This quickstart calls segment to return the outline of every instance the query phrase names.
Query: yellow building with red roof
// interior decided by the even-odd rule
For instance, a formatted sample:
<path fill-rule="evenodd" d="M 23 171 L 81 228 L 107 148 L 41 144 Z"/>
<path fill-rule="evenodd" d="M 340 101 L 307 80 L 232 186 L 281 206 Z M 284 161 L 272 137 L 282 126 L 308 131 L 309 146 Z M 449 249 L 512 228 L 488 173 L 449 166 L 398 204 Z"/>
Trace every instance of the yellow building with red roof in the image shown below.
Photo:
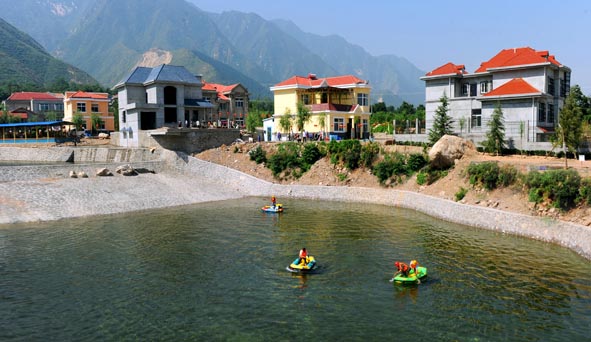
<path fill-rule="evenodd" d="M 319 78 L 314 73 L 307 76 L 295 76 L 278 83 L 270 88 L 274 95 L 274 115 L 265 121 L 265 140 L 277 140 L 278 134 L 282 137 L 304 133 L 308 134 L 309 138 L 358 139 L 369 138 L 370 98 L 371 88 L 368 81 L 349 75 Z M 297 132 L 296 117 L 298 110 L 298 103 L 304 105 L 311 114 L 309 121 L 305 123 L 302 132 Z M 280 124 L 280 119 L 287 114 L 291 115 L 292 128 L 288 132 Z"/>
<path fill-rule="evenodd" d="M 78 91 L 69 91 L 65 93 L 63 101 L 64 105 L 64 121 L 68 121 L 72 122 L 75 114 L 80 114 L 85 122 L 82 129 L 91 130 L 104 130 L 115 131 L 114 117 L 113 113 L 109 113 L 109 107 L 110 99 L 108 93 L 102 93 Z M 97 127 L 92 127 L 92 119 L 93 115 L 98 115 L 103 123 Z"/>
<path fill-rule="evenodd" d="M 503 49 L 490 59 L 482 63 L 473 73 L 469 73 L 462 64 L 447 63 L 429 72 L 421 78 L 425 83 L 425 102 L 427 131 L 432 128 L 435 112 L 441 103 L 440 98 L 445 94 L 449 101 L 449 113 L 455 123 L 454 132 L 477 143 L 484 140 L 488 128 L 487 124 L 491 117 L 496 105 L 500 103 L 505 122 L 505 135 L 510 148 L 535 149 L 550 147 L 548 140 L 555 130 L 564 101 L 570 90 L 571 69 L 560 62 L 546 50 L 539 51 L 529 47 Z M 459 122 L 464 122 L 463 128 Z"/>

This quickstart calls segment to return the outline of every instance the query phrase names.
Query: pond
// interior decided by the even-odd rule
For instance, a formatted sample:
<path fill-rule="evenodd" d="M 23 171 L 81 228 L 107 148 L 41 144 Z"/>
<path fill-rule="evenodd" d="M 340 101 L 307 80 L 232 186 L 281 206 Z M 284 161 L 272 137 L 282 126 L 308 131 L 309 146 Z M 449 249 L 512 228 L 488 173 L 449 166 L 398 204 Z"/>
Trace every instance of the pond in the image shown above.
<path fill-rule="evenodd" d="M 0 226 L 0 341 L 93 340 L 237 340 L 241 341 L 314 340 L 370 340 L 549 341 L 584 340 L 591 336 L 591 263 L 569 250 L 554 245 L 436 220 L 416 212 L 384 206 L 320 201 L 284 200 L 285 212 L 281 214 L 262 213 L 259 208 L 267 203 L 259 197 L 236 201 L 226 201 L 145 212 L 41 223 Z M 407 262 L 412 258 L 428 268 L 429 276 L 421 285 L 406 286 L 390 284 L 396 259 Z M 319 268 L 314 274 L 300 275 L 285 271 L 303 246 L 318 260 Z"/>

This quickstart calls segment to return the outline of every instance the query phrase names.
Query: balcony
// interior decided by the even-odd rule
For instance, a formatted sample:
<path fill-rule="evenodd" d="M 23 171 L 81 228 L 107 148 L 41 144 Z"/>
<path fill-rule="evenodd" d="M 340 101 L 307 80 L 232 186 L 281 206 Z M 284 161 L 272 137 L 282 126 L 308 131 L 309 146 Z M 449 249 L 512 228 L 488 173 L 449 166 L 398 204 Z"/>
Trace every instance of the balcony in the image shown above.
<path fill-rule="evenodd" d="M 324 103 L 320 104 L 312 104 L 307 106 L 309 107 L 311 112 L 351 112 L 359 105 L 355 104 L 353 105 L 343 104 Z"/>

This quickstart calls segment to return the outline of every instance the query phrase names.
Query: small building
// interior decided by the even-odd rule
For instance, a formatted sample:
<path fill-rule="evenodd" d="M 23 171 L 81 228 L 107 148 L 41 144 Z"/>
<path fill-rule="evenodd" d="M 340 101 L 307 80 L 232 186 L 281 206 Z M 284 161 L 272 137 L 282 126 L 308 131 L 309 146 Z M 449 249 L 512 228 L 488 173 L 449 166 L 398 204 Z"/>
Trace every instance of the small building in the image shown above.
<path fill-rule="evenodd" d="M 210 102 L 213 106 L 204 117 L 199 120 L 202 126 L 209 123 L 218 125 L 222 127 L 243 127 L 245 123 L 245 119 L 248 113 L 249 105 L 249 94 L 247 89 L 239 83 L 228 85 L 217 84 L 215 83 L 203 82 L 203 97 L 206 101 Z"/>
<path fill-rule="evenodd" d="M 281 134 L 282 140 L 295 134 L 300 135 L 304 133 L 311 139 L 369 139 L 370 97 L 371 88 L 368 81 L 349 75 L 319 78 L 314 74 L 310 74 L 306 77 L 300 76 L 294 76 L 277 84 L 270 88 L 274 95 L 274 113 L 271 118 L 264 120 L 265 130 L 265 140 L 277 140 L 277 133 Z M 298 103 L 304 105 L 311 114 L 310 119 L 303 127 L 303 132 L 296 132 L 296 115 L 298 111 Z M 286 114 L 292 116 L 291 127 L 288 132 L 279 122 Z"/>
<path fill-rule="evenodd" d="M 108 93 L 102 93 L 78 91 L 67 91 L 64 96 L 63 102 L 64 106 L 64 120 L 72 122 L 74 121 L 74 116 L 77 114 L 81 115 L 84 121 L 83 129 L 92 130 L 103 130 L 114 131 L 115 127 L 114 118 L 114 114 L 109 112 L 109 107 L 110 99 Z M 92 126 L 93 116 L 98 116 L 102 123 L 97 127 Z"/>
<path fill-rule="evenodd" d="M 119 107 L 119 127 L 124 136 L 120 141 L 131 147 L 138 147 L 138 135 L 133 133 L 142 130 L 153 130 L 165 127 L 171 128 L 181 126 L 186 127 L 207 117 L 213 107 L 211 103 L 203 99 L 201 76 L 190 73 L 185 67 L 162 64 L 154 68 L 146 67 L 137 67 L 128 75 L 113 87 L 118 91 Z"/>
<path fill-rule="evenodd" d="M 64 114 L 64 109 L 63 94 L 52 93 L 48 92 L 15 92 L 10 95 L 3 103 L 7 111 L 10 112 L 19 113 L 19 116 L 24 120 L 29 120 L 40 121 L 48 119 L 51 120 L 59 120 L 63 118 Z M 26 113 L 27 117 L 22 117 L 21 113 Z"/>
<path fill-rule="evenodd" d="M 488 129 L 487 125 L 497 104 L 501 106 L 505 122 L 505 136 L 510 147 L 522 149 L 546 149 L 550 136 L 554 133 L 564 101 L 570 90 L 571 70 L 547 51 L 537 51 L 529 47 L 503 49 L 488 61 L 484 62 L 472 74 L 466 71 L 464 65 L 451 63 L 445 64 L 429 72 L 421 78 L 425 83 L 426 128 L 428 132 L 433 126 L 434 115 L 441 102 L 440 98 L 444 95 L 449 99 L 449 114 L 454 121 L 454 133 L 478 143 L 484 140 Z"/>

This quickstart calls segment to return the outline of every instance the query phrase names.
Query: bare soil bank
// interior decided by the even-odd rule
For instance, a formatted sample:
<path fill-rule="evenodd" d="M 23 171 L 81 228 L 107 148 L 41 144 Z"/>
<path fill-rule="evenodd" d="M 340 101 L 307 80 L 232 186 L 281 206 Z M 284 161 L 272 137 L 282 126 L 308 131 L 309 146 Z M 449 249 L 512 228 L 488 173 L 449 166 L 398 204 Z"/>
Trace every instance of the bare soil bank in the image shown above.
<path fill-rule="evenodd" d="M 402 184 L 390 185 L 393 189 L 413 191 L 424 194 L 451 200 L 455 199 L 455 194 L 462 187 L 469 190 L 461 203 L 478 205 L 533 216 L 545 216 L 591 227 L 591 208 L 577 208 L 567 212 L 561 212 L 555 209 L 538 207 L 528 201 L 527 194 L 522 188 L 507 188 L 490 191 L 474 189 L 465 175 L 465 169 L 471 162 L 496 161 L 500 164 L 508 164 L 512 165 L 522 172 L 545 169 L 564 167 L 564 160 L 551 157 L 529 156 L 492 156 L 480 153 L 475 153 L 459 160 L 446 177 L 430 185 L 418 185 L 414 176 Z M 384 188 L 370 171 L 362 169 L 351 171 L 333 166 L 326 157 L 315 163 L 310 170 L 299 179 L 278 180 L 272 174 L 271 170 L 262 165 L 250 160 L 248 152 L 258 144 L 260 144 L 269 156 L 277 147 L 276 143 L 240 143 L 208 150 L 194 155 L 197 158 L 228 167 L 276 184 L 335 186 L 348 186 L 378 188 Z M 591 161 L 582 162 L 569 159 L 569 167 L 576 169 L 584 177 L 591 177 Z M 409 146 L 384 146 L 389 151 L 398 151 L 404 153 L 422 152 L 422 148 Z M 343 181 L 343 174 L 347 176 Z"/>

